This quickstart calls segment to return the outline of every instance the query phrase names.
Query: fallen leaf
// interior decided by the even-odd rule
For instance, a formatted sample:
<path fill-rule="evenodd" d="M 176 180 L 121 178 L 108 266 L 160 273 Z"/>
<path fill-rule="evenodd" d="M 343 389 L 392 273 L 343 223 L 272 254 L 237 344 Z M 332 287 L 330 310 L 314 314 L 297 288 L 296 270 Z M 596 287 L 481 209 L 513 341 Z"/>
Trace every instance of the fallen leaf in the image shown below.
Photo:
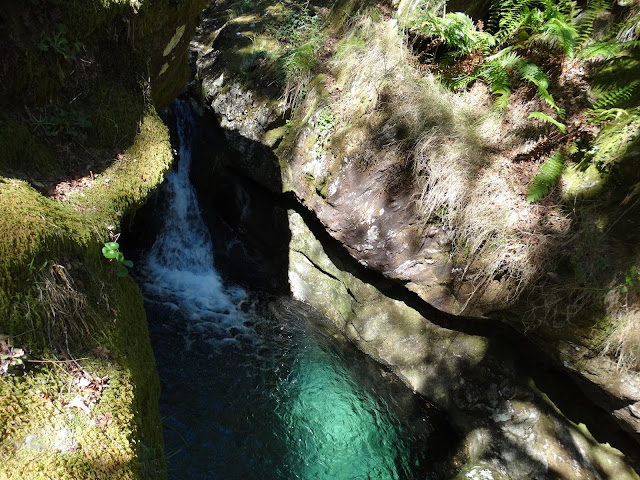
<path fill-rule="evenodd" d="M 113 419 L 113 414 L 109 412 L 104 415 L 99 416 L 96 418 L 96 422 L 100 428 L 104 429 L 104 428 L 112 423 Z"/>

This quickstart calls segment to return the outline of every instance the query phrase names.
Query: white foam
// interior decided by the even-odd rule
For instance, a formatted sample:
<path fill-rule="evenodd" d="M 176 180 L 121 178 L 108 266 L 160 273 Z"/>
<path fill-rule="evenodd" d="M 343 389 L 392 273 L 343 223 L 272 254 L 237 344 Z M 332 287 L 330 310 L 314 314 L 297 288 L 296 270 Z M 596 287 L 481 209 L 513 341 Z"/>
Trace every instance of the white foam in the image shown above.
<path fill-rule="evenodd" d="M 178 168 L 168 174 L 164 187 L 165 199 L 164 224 L 151 249 L 141 262 L 142 284 L 146 300 L 169 310 L 179 310 L 190 322 L 188 330 L 198 332 L 216 332 L 216 337 L 226 335 L 225 342 L 238 342 L 237 335 L 230 334 L 232 328 L 246 335 L 247 330 L 244 324 L 247 320 L 246 305 L 249 301 L 247 293 L 238 286 L 226 287 L 214 266 L 214 254 L 210 233 L 201 215 L 196 194 L 189 178 L 189 170 L 191 162 L 190 139 L 195 122 L 186 102 L 177 101 L 174 105 L 180 142 Z"/>

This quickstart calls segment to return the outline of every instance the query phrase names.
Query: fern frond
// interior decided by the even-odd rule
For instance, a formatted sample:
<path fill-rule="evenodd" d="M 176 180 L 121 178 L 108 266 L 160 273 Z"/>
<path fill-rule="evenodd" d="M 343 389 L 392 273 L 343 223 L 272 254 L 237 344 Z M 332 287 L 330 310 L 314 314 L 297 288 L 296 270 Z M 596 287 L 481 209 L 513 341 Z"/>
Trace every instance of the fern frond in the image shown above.
<path fill-rule="evenodd" d="M 489 28 L 496 32 L 507 23 L 525 7 L 530 3 L 530 0 L 493 0 L 490 9 L 490 15 L 488 25 Z"/>
<path fill-rule="evenodd" d="M 576 0 L 561 0 L 557 2 L 550 0 L 545 0 L 545 8 L 548 8 L 550 6 L 557 6 L 557 11 L 567 17 L 571 17 L 574 16 L 575 10 L 577 8 L 577 4 Z"/>
<path fill-rule="evenodd" d="M 546 123 L 550 123 L 557 127 L 562 133 L 567 133 L 566 125 L 541 112 L 531 112 L 528 118 L 534 118 L 542 121 Z"/>
<path fill-rule="evenodd" d="M 556 17 L 554 17 L 545 24 L 543 28 L 544 35 L 547 37 L 548 41 L 552 44 L 556 43 L 559 44 L 564 55 L 568 57 L 572 57 L 575 51 L 578 33 L 575 27 L 563 19 Z"/>
<path fill-rule="evenodd" d="M 540 67 L 535 64 L 526 61 L 522 61 L 517 67 L 518 72 L 522 78 L 529 81 L 538 87 L 540 87 L 546 90 L 549 86 L 549 82 L 547 77 Z"/>
<path fill-rule="evenodd" d="M 632 96 L 635 89 L 640 84 L 640 80 L 633 80 L 630 84 L 607 93 L 599 100 L 594 104 L 592 108 L 593 110 L 602 109 L 612 106 L 622 101 L 627 100 Z"/>
<path fill-rule="evenodd" d="M 580 53 L 580 58 L 586 60 L 590 60 L 598 57 L 599 60 L 604 60 L 609 59 L 626 50 L 634 48 L 640 48 L 640 41 L 617 42 L 614 40 L 603 42 L 596 42 L 583 48 Z"/>
<path fill-rule="evenodd" d="M 546 160 L 542 165 L 536 176 L 533 179 L 527 192 L 527 202 L 532 203 L 536 202 L 551 192 L 560 179 L 564 168 L 566 158 L 564 152 L 557 152 Z"/>
<path fill-rule="evenodd" d="M 549 91 L 545 88 L 541 86 L 538 86 L 538 93 L 542 99 L 546 101 L 548 105 L 555 109 L 557 113 L 559 118 L 564 119 L 564 110 L 558 107 L 553 97 Z"/>
<path fill-rule="evenodd" d="M 538 89 L 538 93 L 543 100 L 550 106 L 555 109 L 559 119 L 565 119 L 566 110 L 560 107 L 556 104 L 555 100 L 550 92 L 545 88 L 539 85 Z"/>
<path fill-rule="evenodd" d="M 458 91 L 465 90 L 471 82 L 477 79 L 473 74 L 467 75 L 464 74 L 457 77 L 452 78 L 448 78 L 444 76 L 439 76 L 438 79 L 449 89 L 453 91 Z"/>
<path fill-rule="evenodd" d="M 510 92 L 511 80 L 506 70 L 498 64 L 490 63 L 485 63 L 480 68 L 478 72 L 478 78 L 481 78 L 485 81 L 495 94 L 503 94 L 507 91 Z"/>
<path fill-rule="evenodd" d="M 593 0 L 588 6 L 584 13 L 583 17 L 579 19 L 580 23 L 577 28 L 578 32 L 578 37 L 576 42 L 579 47 L 585 45 L 590 40 L 595 24 L 595 20 L 598 14 L 603 11 L 608 11 L 610 8 L 610 4 L 605 0 Z"/>
<path fill-rule="evenodd" d="M 501 45 L 507 42 L 515 36 L 521 28 L 525 25 L 530 14 L 530 10 L 526 6 L 520 11 L 514 11 L 513 14 L 506 17 L 500 22 L 500 28 L 499 32 L 496 36 L 497 44 Z"/>
<path fill-rule="evenodd" d="M 610 108 L 608 109 L 593 109 L 589 112 L 590 114 L 589 121 L 598 122 L 605 122 L 613 120 L 618 120 L 627 121 L 633 114 L 629 110 L 620 108 Z"/>
<path fill-rule="evenodd" d="M 506 70 L 510 70 L 516 66 L 522 59 L 516 52 L 511 51 L 504 55 L 497 58 L 495 62 L 498 66 Z"/>
<path fill-rule="evenodd" d="M 498 95 L 496 99 L 494 104 L 497 109 L 504 110 L 507 108 L 511 91 L 509 88 L 503 87 L 492 92 Z"/>

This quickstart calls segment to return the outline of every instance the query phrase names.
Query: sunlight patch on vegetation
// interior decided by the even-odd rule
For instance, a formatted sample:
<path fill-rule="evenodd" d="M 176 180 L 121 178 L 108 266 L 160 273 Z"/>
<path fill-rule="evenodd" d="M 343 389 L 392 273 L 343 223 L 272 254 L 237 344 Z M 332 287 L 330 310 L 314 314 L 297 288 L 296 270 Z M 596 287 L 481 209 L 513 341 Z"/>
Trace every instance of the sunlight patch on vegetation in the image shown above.
<path fill-rule="evenodd" d="M 500 137 L 500 115 L 492 109 L 486 91 L 479 86 L 466 93 L 455 94 L 442 87 L 433 76 L 421 74 L 413 68 L 407 58 L 407 52 L 397 40 L 395 26 L 391 23 L 376 24 L 365 17 L 338 46 L 334 62 L 341 91 L 341 108 L 347 118 L 354 118 L 366 111 L 380 111 L 384 122 L 376 127 L 390 142 L 409 154 L 418 187 L 417 199 L 424 223 L 439 225 L 453 235 L 451 261 L 461 267 L 459 281 L 470 276 L 476 278 L 474 291 L 467 292 L 469 302 L 460 306 L 461 311 L 480 302 L 483 294 L 496 277 L 501 277 L 501 293 L 492 292 L 493 301 L 507 303 L 515 299 L 537 272 L 539 266 L 533 259 L 539 255 L 544 242 L 533 248 L 520 232 L 518 211 L 525 208 L 523 200 L 499 171 L 504 167 L 501 157 L 489 154 L 493 140 Z M 352 106 L 344 112 L 344 104 Z"/>

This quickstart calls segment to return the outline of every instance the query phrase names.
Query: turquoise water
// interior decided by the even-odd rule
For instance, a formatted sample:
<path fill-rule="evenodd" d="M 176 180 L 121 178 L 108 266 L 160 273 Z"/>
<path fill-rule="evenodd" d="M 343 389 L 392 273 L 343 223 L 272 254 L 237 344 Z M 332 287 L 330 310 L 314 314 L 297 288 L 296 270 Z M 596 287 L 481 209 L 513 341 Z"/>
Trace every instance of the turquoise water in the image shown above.
<path fill-rule="evenodd" d="M 161 409 L 164 419 L 165 445 L 172 479 L 239 479 L 244 478 L 287 479 L 395 479 L 432 478 L 429 457 L 430 414 L 421 401 L 391 377 L 389 373 L 349 345 L 326 325 L 318 314 L 290 299 L 278 299 L 270 302 L 270 314 L 245 313 L 244 328 L 238 330 L 222 328 L 212 319 L 203 319 L 202 323 L 185 325 L 185 318 L 177 312 L 167 315 L 152 304 L 148 305 L 149 314 L 156 320 L 152 326 L 152 336 L 162 383 Z"/>
<path fill-rule="evenodd" d="M 200 215 L 197 200 L 188 179 L 190 153 L 188 140 L 193 121 L 184 102 L 175 106 L 179 121 L 178 130 L 181 138 L 179 170 L 171 172 L 165 185 L 166 209 L 161 213 L 166 223 L 151 249 L 140 259 L 137 279 L 143 289 L 153 345 L 162 386 L 161 399 L 166 453 L 170 479 L 434 479 L 430 458 L 433 413 L 424 401 L 401 385 L 390 373 L 353 347 L 321 314 L 289 298 L 264 298 L 225 283 L 213 265 L 214 255 L 210 235 Z"/>

